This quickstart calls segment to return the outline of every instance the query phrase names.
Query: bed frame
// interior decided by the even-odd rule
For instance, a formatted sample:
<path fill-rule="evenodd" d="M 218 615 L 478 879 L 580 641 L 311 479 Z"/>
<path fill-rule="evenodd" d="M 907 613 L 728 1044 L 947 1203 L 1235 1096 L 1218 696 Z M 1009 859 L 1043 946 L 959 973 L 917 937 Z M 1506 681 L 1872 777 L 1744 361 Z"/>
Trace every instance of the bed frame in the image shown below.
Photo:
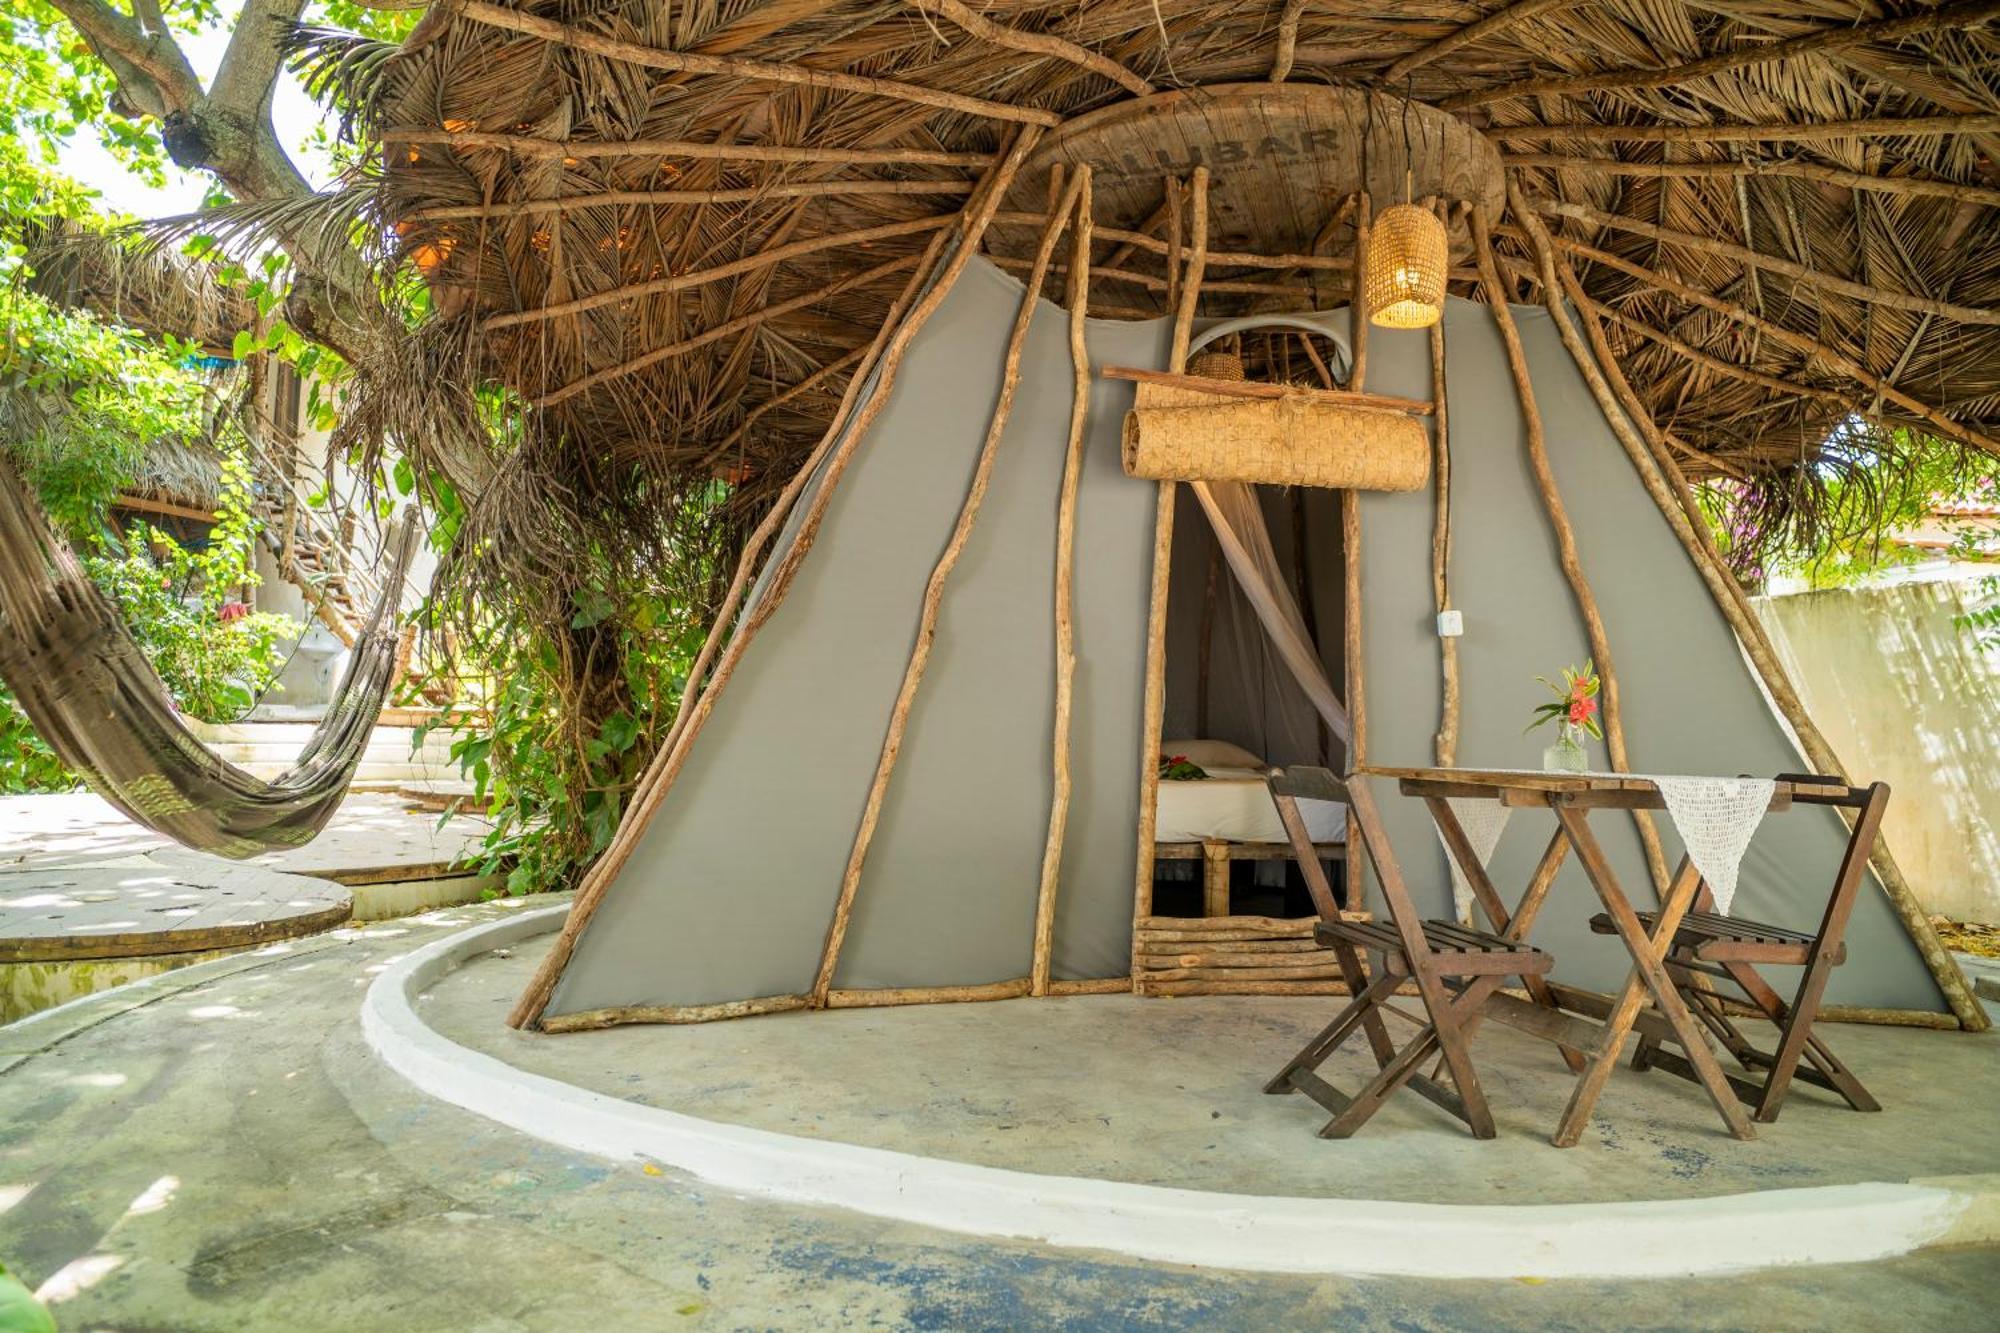
<path fill-rule="evenodd" d="M 1230 868 L 1235 861 L 1287 860 L 1293 855 L 1289 844 L 1280 842 L 1236 842 L 1214 839 L 1193 842 L 1155 842 L 1154 859 L 1203 862 L 1204 911 L 1201 917 L 1151 916 L 1150 893 L 1135 923 L 1134 991 L 1141 995 L 1272 994 L 1346 994 L 1335 954 L 1315 943 L 1313 929 L 1318 917 L 1280 918 L 1229 915 Z M 1321 861 L 1345 861 L 1345 843 L 1315 843 Z M 1342 913 L 1366 920 L 1366 912 Z"/>

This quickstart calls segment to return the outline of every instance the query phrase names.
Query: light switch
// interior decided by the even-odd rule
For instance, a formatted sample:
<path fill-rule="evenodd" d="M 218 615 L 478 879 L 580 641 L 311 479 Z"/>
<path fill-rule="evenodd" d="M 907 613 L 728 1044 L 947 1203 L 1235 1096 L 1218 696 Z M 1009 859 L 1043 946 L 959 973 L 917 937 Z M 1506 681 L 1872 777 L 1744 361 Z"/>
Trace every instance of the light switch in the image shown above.
<path fill-rule="evenodd" d="M 1442 639 L 1463 636 L 1463 621 L 1461 612 L 1455 608 L 1440 612 L 1437 618 L 1437 632 Z"/>

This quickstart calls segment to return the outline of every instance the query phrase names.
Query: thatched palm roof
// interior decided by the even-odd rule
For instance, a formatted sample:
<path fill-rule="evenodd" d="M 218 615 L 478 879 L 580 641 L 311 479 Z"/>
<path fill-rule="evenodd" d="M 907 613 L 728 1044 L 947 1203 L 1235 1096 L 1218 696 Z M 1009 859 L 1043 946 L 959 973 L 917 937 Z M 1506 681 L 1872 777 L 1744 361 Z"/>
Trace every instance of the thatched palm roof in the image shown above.
<path fill-rule="evenodd" d="M 783 481 L 823 431 L 845 381 L 927 244 L 1011 135 L 1151 92 L 1276 78 L 1408 94 L 1462 118 L 1503 151 L 1509 183 L 1558 237 L 1630 378 L 1695 475 L 1793 469 L 1856 416 L 2000 450 L 2000 4 L 1757 3 L 1384 0 L 1306 5 L 1300 0 L 690 0 L 468 0 L 438 7 L 401 51 L 321 41 L 318 69 L 346 81 L 387 168 L 375 200 L 397 255 L 429 277 L 439 313 L 429 338 L 539 406 L 544 449 L 519 467 L 560 476 L 566 494 L 610 496 L 636 474 L 654 489 L 727 474 L 756 496 Z M 1102 263 L 1135 275 L 1094 284 L 1108 309 L 1157 310 L 1163 260 L 1143 246 L 1104 243 Z M 1494 219 L 1524 299 L 1534 290 L 1519 220 Z M 1215 293 L 1203 309 L 1228 314 L 1271 295 Z M 1098 226 L 1142 231 L 1153 218 L 1099 215 Z"/>

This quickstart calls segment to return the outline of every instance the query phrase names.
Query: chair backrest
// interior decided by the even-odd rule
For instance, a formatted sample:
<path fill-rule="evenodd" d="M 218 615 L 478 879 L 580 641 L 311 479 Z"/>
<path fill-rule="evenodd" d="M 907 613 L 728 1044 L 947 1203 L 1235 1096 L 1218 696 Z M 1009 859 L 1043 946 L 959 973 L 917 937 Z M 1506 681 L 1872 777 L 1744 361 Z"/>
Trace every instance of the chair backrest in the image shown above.
<path fill-rule="evenodd" d="M 1428 963 L 1429 951 L 1421 923 L 1422 918 L 1414 906 L 1366 777 L 1351 774 L 1347 779 L 1333 779 L 1355 816 L 1355 828 L 1364 851 L 1375 869 L 1383 903 L 1410 960 L 1413 973 L 1423 968 L 1424 985 L 1429 981 Z M 1355 864 L 1350 847 L 1349 865 Z"/>
<path fill-rule="evenodd" d="M 1783 773 L 1776 775 L 1776 781 L 1798 785 L 1801 789 L 1794 792 L 1792 800 L 1796 803 L 1863 809 L 1876 799 L 1887 801 L 1890 790 L 1887 783 L 1877 782 L 1864 787 L 1849 786 L 1842 778 L 1823 775 L 1799 773 Z"/>

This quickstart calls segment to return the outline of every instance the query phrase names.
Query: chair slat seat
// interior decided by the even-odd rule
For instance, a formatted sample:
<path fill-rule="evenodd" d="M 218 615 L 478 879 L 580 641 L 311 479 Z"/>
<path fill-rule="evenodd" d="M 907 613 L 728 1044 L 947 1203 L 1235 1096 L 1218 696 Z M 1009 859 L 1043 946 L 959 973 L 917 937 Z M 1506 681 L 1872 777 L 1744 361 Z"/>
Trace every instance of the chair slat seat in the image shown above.
<path fill-rule="evenodd" d="M 1746 959 L 1776 964 L 1804 965 L 1817 938 L 1813 934 L 1743 918 L 1703 912 L 1689 912 L 1676 932 L 1675 943 L 1705 960 Z M 1616 934 L 1616 928 L 1608 914 L 1600 913 L 1591 918 L 1591 928 L 1598 934 Z M 1829 950 L 1828 963 L 1837 966 L 1846 960 L 1844 940 Z M 1654 928 L 1656 913 L 1642 911 L 1635 914 L 1648 933 Z"/>
<path fill-rule="evenodd" d="M 1425 920 L 1420 923 L 1433 971 L 1450 976 L 1545 974 L 1553 968 L 1553 957 L 1538 948 L 1445 920 Z M 1385 956 L 1388 971 L 1407 976 L 1410 970 L 1401 938 L 1393 926 L 1384 922 L 1338 921 L 1316 923 L 1315 934 L 1318 941 L 1329 946 L 1341 942 Z"/>

